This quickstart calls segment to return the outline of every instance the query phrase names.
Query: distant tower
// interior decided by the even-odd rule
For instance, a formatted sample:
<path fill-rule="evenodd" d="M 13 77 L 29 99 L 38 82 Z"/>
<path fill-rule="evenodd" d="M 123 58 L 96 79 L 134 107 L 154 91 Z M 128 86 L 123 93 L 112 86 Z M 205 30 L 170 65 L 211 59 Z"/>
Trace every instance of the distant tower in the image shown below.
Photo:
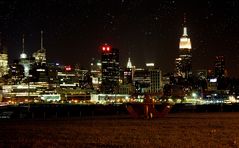
<path fill-rule="evenodd" d="M 28 58 L 27 59 L 27 54 L 25 52 L 25 38 L 23 33 L 22 42 L 22 53 L 20 55 L 20 59 L 19 64 L 23 66 L 24 68 L 24 75 L 25 77 L 29 76 L 30 64 L 30 62 Z"/>
<path fill-rule="evenodd" d="M 184 16 L 183 34 L 180 39 L 179 46 L 179 57 L 175 59 L 176 67 L 176 71 L 177 75 L 182 77 L 184 78 L 188 78 L 192 73 L 192 48 L 190 38 L 189 39 L 186 25 L 186 17 Z"/>
<path fill-rule="evenodd" d="M 223 56 L 216 56 L 214 68 L 215 72 L 213 73 L 215 73 L 215 77 L 221 77 L 225 76 L 225 60 Z"/>
<path fill-rule="evenodd" d="M 0 32 L 0 77 L 4 76 L 4 75 L 8 74 L 8 56 L 6 48 L 3 46 L 1 34 Z"/>
<path fill-rule="evenodd" d="M 25 37 L 23 33 L 22 40 L 22 53 L 20 55 L 20 59 L 26 59 L 27 57 L 27 56 L 25 52 Z"/>
<path fill-rule="evenodd" d="M 40 64 L 45 63 L 46 63 L 46 50 L 43 46 L 43 31 L 41 31 L 41 48 L 37 51 L 34 53 L 33 52 L 33 56 L 35 59 L 36 63 L 42 63 Z"/>
<path fill-rule="evenodd" d="M 129 59 L 128 57 L 127 68 L 132 69 L 132 64 L 130 58 Z"/>
<path fill-rule="evenodd" d="M 124 75 L 123 82 L 124 84 L 128 84 L 132 83 L 133 75 L 133 68 L 130 58 L 128 58 L 128 60 L 126 68 L 124 71 Z"/>
<path fill-rule="evenodd" d="M 120 71 L 119 64 L 119 50 L 115 48 L 110 48 L 112 47 L 106 44 L 101 47 L 101 52 L 102 70 L 102 82 L 101 91 L 104 93 L 110 94 L 111 93 L 117 93 L 117 91 L 119 84 Z"/>
<path fill-rule="evenodd" d="M 33 56 L 35 59 L 35 63 L 33 64 L 32 65 L 30 73 L 31 79 L 31 81 L 36 82 L 48 82 L 49 79 L 48 74 L 48 68 L 46 64 L 46 50 L 43 46 L 43 31 L 41 31 L 41 48 L 34 53 L 33 52 Z"/>

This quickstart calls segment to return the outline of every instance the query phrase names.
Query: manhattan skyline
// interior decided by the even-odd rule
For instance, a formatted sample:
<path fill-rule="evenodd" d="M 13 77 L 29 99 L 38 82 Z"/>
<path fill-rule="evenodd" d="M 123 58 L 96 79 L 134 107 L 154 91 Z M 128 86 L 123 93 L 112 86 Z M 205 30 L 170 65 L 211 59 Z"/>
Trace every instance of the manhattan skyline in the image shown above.
<path fill-rule="evenodd" d="M 177 57 L 179 48 L 179 39 L 183 32 L 183 17 L 186 12 L 187 20 L 188 34 L 192 42 L 192 58 L 193 70 L 198 69 L 206 69 L 213 68 L 214 64 L 215 56 L 220 55 L 225 56 L 226 66 L 230 76 L 239 77 L 239 53 L 237 52 L 239 47 L 239 29 L 238 2 L 234 0 L 230 0 L 222 2 L 212 0 L 191 2 L 171 0 L 167 1 L 151 1 L 141 0 L 137 1 L 121 0 L 114 1 L 106 0 L 102 1 L 98 0 L 87 0 L 78 2 L 58 0 L 28 2 L 14 0 L 10 2 L 6 0 L 1 2 L 0 6 L 3 11 L 0 15 L 0 32 L 9 52 L 10 62 L 19 57 L 22 50 L 21 39 L 23 34 L 25 34 L 25 50 L 28 55 L 40 49 L 40 30 L 44 30 L 44 46 L 47 50 L 47 60 L 50 62 L 59 62 L 63 64 L 79 64 L 83 67 L 89 68 L 91 58 L 100 58 L 100 45 L 107 43 L 120 50 L 120 64 L 125 67 L 129 56 L 133 64 L 139 67 L 143 67 L 146 62 L 153 62 L 165 72 L 173 72 L 175 67 L 175 57 Z"/>

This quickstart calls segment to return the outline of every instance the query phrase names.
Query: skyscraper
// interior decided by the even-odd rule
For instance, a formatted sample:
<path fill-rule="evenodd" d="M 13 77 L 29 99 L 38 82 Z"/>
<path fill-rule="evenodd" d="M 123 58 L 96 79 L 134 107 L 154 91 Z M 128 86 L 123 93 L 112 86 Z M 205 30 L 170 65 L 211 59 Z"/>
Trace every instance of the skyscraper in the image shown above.
<path fill-rule="evenodd" d="M 27 54 L 25 52 L 25 39 L 23 34 L 22 41 L 22 53 L 20 55 L 20 59 L 19 64 L 23 66 L 24 70 L 24 76 L 27 77 L 29 76 L 30 65 L 30 61 L 27 57 Z"/>
<path fill-rule="evenodd" d="M 215 72 L 214 71 L 215 77 L 223 77 L 225 74 L 225 61 L 223 56 L 216 56 L 214 68 Z"/>
<path fill-rule="evenodd" d="M 158 67 L 157 69 L 155 68 L 151 68 L 153 69 L 149 69 L 151 82 L 150 85 L 150 92 L 152 93 L 156 93 L 160 92 L 160 91 L 162 87 L 162 79 L 161 81 L 162 77 L 161 71 Z"/>
<path fill-rule="evenodd" d="M 33 52 L 33 56 L 35 59 L 36 63 L 45 64 L 46 62 L 46 50 L 43 46 L 43 31 L 41 31 L 41 48 L 34 53 Z"/>
<path fill-rule="evenodd" d="M 127 67 L 128 69 L 132 69 L 132 64 L 130 58 L 128 58 Z"/>
<path fill-rule="evenodd" d="M 129 57 L 128 60 L 126 68 L 124 71 L 124 75 L 123 78 L 124 76 L 123 83 L 126 84 L 132 83 L 132 81 L 133 76 L 132 69 L 133 67 L 130 59 Z"/>
<path fill-rule="evenodd" d="M 43 46 L 43 31 L 41 31 L 41 48 L 34 53 L 33 54 L 34 59 L 35 57 L 35 62 L 32 66 L 30 73 L 30 75 L 33 77 L 31 78 L 33 82 L 48 82 L 48 68 L 46 62 L 46 50 Z"/>
<path fill-rule="evenodd" d="M 106 44 L 101 47 L 101 52 L 102 70 L 102 80 L 101 91 L 104 93 L 109 93 L 107 94 L 113 93 L 117 93 L 117 91 L 119 84 L 120 69 L 119 66 L 119 50 L 115 48 L 110 48 L 112 47 Z"/>
<path fill-rule="evenodd" d="M 184 21 L 183 34 L 180 39 L 179 46 L 179 57 L 175 59 L 176 67 L 176 71 L 177 75 L 182 77 L 184 78 L 188 78 L 192 73 L 192 53 L 191 49 L 192 49 L 190 38 L 188 37 L 187 28 L 185 24 L 186 24 L 186 19 L 184 16 Z"/>
<path fill-rule="evenodd" d="M 4 75 L 8 74 L 8 56 L 6 48 L 3 46 L 1 36 L 0 37 L 0 77 L 4 76 Z"/>

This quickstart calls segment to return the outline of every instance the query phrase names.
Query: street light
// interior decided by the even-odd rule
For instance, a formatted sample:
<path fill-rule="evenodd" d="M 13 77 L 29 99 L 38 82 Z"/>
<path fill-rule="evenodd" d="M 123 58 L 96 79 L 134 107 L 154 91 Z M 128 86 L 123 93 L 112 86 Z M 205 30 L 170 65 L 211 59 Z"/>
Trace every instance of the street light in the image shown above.
<path fill-rule="evenodd" d="M 197 98 L 197 94 L 194 92 L 193 91 L 192 96 L 194 99 Z"/>

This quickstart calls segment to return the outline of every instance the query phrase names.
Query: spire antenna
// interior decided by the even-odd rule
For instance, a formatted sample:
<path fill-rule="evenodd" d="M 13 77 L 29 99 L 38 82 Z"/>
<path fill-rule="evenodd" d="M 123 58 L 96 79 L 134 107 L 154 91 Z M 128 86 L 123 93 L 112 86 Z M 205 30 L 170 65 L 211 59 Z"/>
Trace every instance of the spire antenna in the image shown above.
<path fill-rule="evenodd" d="M 186 21 L 187 23 L 186 17 L 186 13 L 184 13 L 184 18 L 183 23 L 184 21 L 184 26 L 186 26 Z"/>
<path fill-rule="evenodd" d="M 43 30 L 41 30 L 41 49 L 43 49 Z"/>
<path fill-rule="evenodd" d="M 186 21 L 186 13 L 184 13 L 183 24 L 183 36 L 188 36 L 187 32 Z"/>
<path fill-rule="evenodd" d="M 2 32 L 0 32 L 0 49 L 2 46 Z"/>
<path fill-rule="evenodd" d="M 23 33 L 22 38 L 22 51 L 23 49 L 22 53 L 24 53 L 25 49 L 25 35 Z"/>

